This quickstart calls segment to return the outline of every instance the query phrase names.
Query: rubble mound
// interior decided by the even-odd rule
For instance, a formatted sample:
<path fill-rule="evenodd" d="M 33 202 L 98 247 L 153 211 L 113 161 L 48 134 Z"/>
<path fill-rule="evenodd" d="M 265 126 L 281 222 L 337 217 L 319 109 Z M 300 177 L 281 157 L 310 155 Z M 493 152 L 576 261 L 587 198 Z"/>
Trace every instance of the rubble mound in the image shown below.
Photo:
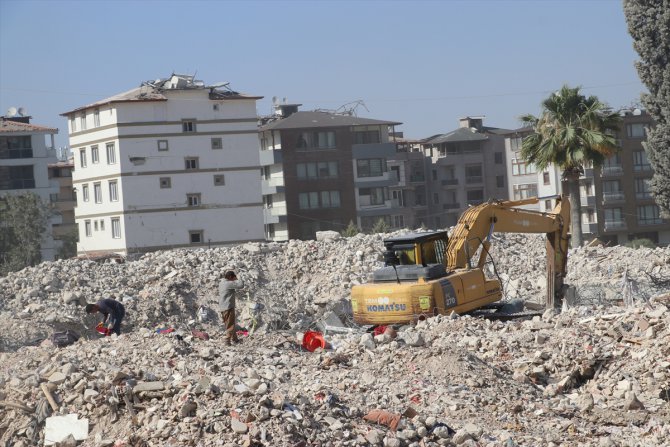
<path fill-rule="evenodd" d="M 446 445 L 482 446 L 547 445 L 667 445 L 670 441 L 670 317 L 667 280 L 670 275 L 670 250 L 663 248 L 588 247 L 569 251 L 568 280 L 578 291 L 576 304 L 562 312 L 548 311 L 540 318 L 499 322 L 465 316 L 439 316 L 377 335 L 358 329 L 326 334 L 327 348 L 309 352 L 301 348 L 300 336 L 328 311 L 349 325 L 348 295 L 352 285 L 364 282 L 381 261 L 382 235 L 359 235 L 352 238 L 331 237 L 320 241 L 292 241 L 285 243 L 249 243 L 232 247 L 154 252 L 122 263 L 69 260 L 41 264 L 0 278 L 0 372 L 0 445 L 29 446 L 51 441 L 56 416 L 61 427 L 88 424 L 80 445 L 100 446 L 375 445 L 395 446 Z M 544 238 L 539 235 L 504 235 L 494 237 L 488 269 L 502 278 L 507 297 L 544 302 Z M 238 304 L 244 330 L 242 344 L 224 348 L 213 303 L 222 272 L 235 269 L 248 287 Z M 100 338 L 92 329 L 96 319 L 83 313 L 83 304 L 111 296 L 125 303 L 128 317 L 121 336 Z M 75 344 L 58 349 L 47 339 L 54 330 L 69 328 L 83 335 Z M 198 317 L 202 306 L 211 309 L 204 321 Z M 60 444 L 73 445 L 78 441 L 74 436 Z"/>

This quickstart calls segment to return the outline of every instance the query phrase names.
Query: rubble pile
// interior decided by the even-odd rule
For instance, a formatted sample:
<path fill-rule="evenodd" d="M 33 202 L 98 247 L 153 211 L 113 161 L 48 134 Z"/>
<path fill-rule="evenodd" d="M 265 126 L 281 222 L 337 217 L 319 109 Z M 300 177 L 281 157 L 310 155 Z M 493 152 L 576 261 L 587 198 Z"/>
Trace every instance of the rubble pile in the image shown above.
<path fill-rule="evenodd" d="M 0 416 L 0 445 L 31 446 L 57 439 L 60 445 L 121 446 L 305 446 L 309 445 L 462 446 L 571 445 L 595 446 L 670 445 L 670 317 L 667 280 L 670 276 L 670 250 L 588 247 L 570 251 L 567 280 L 580 291 L 577 305 L 559 313 L 552 310 L 531 320 L 492 321 L 466 316 L 439 316 L 375 335 L 360 329 L 325 334 L 329 346 L 311 353 L 300 347 L 300 336 L 328 312 L 349 323 L 348 295 L 352 285 L 364 282 L 381 261 L 382 235 L 359 235 L 350 239 L 331 235 L 324 240 L 245 244 L 224 248 L 154 252 L 124 263 L 71 260 L 46 263 L 0 278 Z M 545 250 L 542 235 L 503 235 L 494 238 L 489 269 L 502 278 L 508 296 L 542 301 Z M 224 348 L 213 303 L 222 272 L 235 269 L 248 286 L 238 305 L 244 330 L 242 344 Z M 121 337 L 100 338 L 93 330 L 95 317 L 85 316 L 82 305 L 110 296 L 123 302 L 128 312 Z M 58 349 L 47 339 L 54 330 L 70 328 L 83 335 L 75 344 Z M 207 319 L 198 318 L 202 305 L 211 308 Z M 72 437 L 62 442 L 62 434 L 71 428 Z M 192 330 L 206 331 L 207 338 Z"/>

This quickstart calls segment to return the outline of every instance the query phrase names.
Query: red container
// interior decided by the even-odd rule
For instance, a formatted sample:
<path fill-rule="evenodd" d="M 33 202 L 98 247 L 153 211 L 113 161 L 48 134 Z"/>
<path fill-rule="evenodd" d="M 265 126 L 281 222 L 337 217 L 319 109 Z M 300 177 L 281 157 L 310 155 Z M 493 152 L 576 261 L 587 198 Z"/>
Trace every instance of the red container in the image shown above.
<path fill-rule="evenodd" d="M 102 335 L 106 336 L 109 335 L 110 335 L 111 331 L 106 327 L 104 326 L 102 322 L 96 326 L 96 331 Z"/>
<path fill-rule="evenodd" d="M 308 351 L 312 352 L 319 348 L 326 349 L 326 342 L 323 337 L 322 333 L 315 331 L 306 331 L 303 336 L 302 346 Z"/>

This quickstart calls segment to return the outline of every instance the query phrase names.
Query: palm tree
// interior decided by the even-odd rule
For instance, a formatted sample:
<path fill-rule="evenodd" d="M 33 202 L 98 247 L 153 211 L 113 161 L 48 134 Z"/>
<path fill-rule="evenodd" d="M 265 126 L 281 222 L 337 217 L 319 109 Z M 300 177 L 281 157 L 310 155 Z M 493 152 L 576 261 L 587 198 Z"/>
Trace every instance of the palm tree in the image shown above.
<path fill-rule="evenodd" d="M 581 246 L 583 242 L 581 224 L 581 204 L 579 188 L 579 177 L 584 171 L 584 166 L 591 163 L 595 166 L 599 166 L 618 150 L 614 133 L 619 130 L 621 118 L 618 112 L 612 110 L 595 96 L 586 97 L 580 93 L 580 87 L 572 88 L 565 85 L 558 91 L 552 94 L 542 102 L 542 114 L 538 117 L 528 114 L 519 119 L 535 131 L 523 140 L 521 155 L 527 162 L 535 165 L 542 172 L 553 163 L 562 170 L 562 176 L 567 182 L 571 205 L 571 231 L 573 248 Z"/>

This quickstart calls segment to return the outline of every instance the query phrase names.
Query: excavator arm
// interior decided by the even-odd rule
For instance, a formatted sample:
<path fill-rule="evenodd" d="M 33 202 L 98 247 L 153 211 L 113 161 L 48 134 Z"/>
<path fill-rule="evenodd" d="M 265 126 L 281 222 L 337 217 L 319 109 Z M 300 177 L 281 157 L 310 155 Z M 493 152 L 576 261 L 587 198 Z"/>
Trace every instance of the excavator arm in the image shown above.
<path fill-rule="evenodd" d="M 539 198 L 532 198 L 516 201 L 490 201 L 470 208 L 463 213 L 449 239 L 447 250 L 446 264 L 447 272 L 462 268 L 472 268 L 471 258 L 482 244 L 484 247 L 477 265 L 480 269 L 483 265 L 490 245 L 490 237 L 495 232 L 534 233 L 546 233 L 547 263 L 547 304 L 552 303 L 556 296 L 560 294 L 566 272 L 567 255 L 569 238 L 568 234 L 570 218 L 570 204 L 567 197 L 557 197 L 557 204 L 551 213 L 528 210 L 518 207 L 523 205 L 539 203 Z"/>

